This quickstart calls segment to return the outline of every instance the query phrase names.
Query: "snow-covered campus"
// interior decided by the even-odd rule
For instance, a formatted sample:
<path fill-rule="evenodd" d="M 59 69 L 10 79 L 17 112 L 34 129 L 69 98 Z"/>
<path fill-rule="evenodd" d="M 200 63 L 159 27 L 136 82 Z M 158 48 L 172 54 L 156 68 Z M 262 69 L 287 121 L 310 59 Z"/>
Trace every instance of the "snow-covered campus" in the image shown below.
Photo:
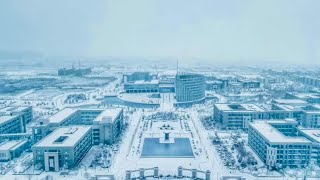
<path fill-rule="evenodd" d="M 320 180 L 320 0 L 103 0 L 0 0 L 0 180 Z"/>
<path fill-rule="evenodd" d="M 19 68 L 14 71 L 9 67 L 2 72 L 1 81 L 3 85 L 0 101 L 0 139 L 1 179 L 122 179 L 126 180 L 139 179 L 197 179 L 201 180 L 222 179 L 320 179 L 320 102 L 319 79 L 310 77 L 295 71 L 265 69 L 257 67 L 249 71 L 242 67 L 226 67 L 222 70 L 214 68 L 210 71 L 189 70 L 193 67 L 176 66 L 149 67 L 145 65 L 144 70 L 113 65 L 102 67 L 92 65 L 88 74 L 63 74 L 55 69 Z"/>

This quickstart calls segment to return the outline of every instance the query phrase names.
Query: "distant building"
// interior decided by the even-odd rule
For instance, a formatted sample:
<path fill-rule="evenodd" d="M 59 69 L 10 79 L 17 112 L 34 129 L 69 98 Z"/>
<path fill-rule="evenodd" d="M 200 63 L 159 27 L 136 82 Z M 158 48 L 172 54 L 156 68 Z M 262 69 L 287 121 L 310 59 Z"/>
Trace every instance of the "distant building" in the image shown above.
<path fill-rule="evenodd" d="M 126 93 L 155 93 L 159 92 L 159 80 L 157 79 L 157 75 L 150 74 L 149 72 L 133 72 L 135 73 L 127 74 L 123 75 L 123 77 L 124 89 Z"/>
<path fill-rule="evenodd" d="M 291 93 L 287 92 L 285 95 L 285 99 L 299 99 L 305 101 L 309 103 L 320 103 L 320 94 L 318 93 Z"/>
<path fill-rule="evenodd" d="M 60 127 L 47 136 L 32 147 L 34 160 L 35 165 L 40 164 L 44 167 L 45 171 L 58 171 L 62 168 L 66 168 L 66 169 L 75 167 L 83 158 L 92 146 L 92 128 L 89 126 L 72 126 L 68 127 Z"/>
<path fill-rule="evenodd" d="M 296 76 L 295 79 L 296 81 L 301 83 L 305 85 L 317 87 L 320 87 L 320 78 L 316 77 L 308 76 Z"/>
<path fill-rule="evenodd" d="M 254 88 L 260 88 L 260 83 L 259 81 L 251 80 L 239 80 L 240 83 L 242 83 L 242 87 L 245 88 L 249 89 Z"/>
<path fill-rule="evenodd" d="M 58 71 L 58 76 L 72 76 L 70 75 L 77 76 L 82 76 L 90 74 L 92 72 L 91 68 L 77 68 L 79 69 L 73 68 L 70 69 L 64 68 L 60 69 Z"/>
<path fill-rule="evenodd" d="M 124 89 L 126 93 L 158 93 L 159 91 L 159 80 L 143 81 L 145 80 L 139 80 L 132 83 L 126 82 L 128 83 L 124 83 Z"/>
<path fill-rule="evenodd" d="M 178 73 L 176 76 L 175 87 L 176 93 L 175 91 L 176 101 L 179 103 L 189 102 L 200 101 L 204 99 L 205 97 L 205 88 L 206 90 L 205 78 L 203 75 L 190 73 Z"/>
<path fill-rule="evenodd" d="M 128 74 L 124 74 L 123 77 L 123 83 L 129 83 L 127 82 L 131 83 L 130 82 L 132 83 L 136 81 L 150 81 L 155 80 L 157 79 L 157 75 L 149 73 L 150 72 L 133 72 L 135 73 Z"/>
<path fill-rule="evenodd" d="M 26 150 L 30 145 L 28 141 L 26 140 L 15 140 L 11 141 L 6 141 L 1 143 L 0 146 L 0 161 L 9 161 L 20 156 L 22 152 Z"/>
<path fill-rule="evenodd" d="M 304 167 L 308 165 L 310 161 L 311 157 L 312 145 L 311 141 L 303 137 L 291 136 L 285 134 L 292 131 L 291 129 L 294 127 L 292 120 L 275 121 L 277 126 L 274 125 L 272 120 L 269 121 L 257 121 L 249 123 L 248 136 L 248 143 L 249 145 L 266 165 L 270 167 L 296 167 Z M 282 127 L 282 129 L 279 128 Z"/>
<path fill-rule="evenodd" d="M 212 91 L 219 90 L 223 88 L 223 83 L 220 81 L 206 81 L 206 90 L 208 91 Z"/>

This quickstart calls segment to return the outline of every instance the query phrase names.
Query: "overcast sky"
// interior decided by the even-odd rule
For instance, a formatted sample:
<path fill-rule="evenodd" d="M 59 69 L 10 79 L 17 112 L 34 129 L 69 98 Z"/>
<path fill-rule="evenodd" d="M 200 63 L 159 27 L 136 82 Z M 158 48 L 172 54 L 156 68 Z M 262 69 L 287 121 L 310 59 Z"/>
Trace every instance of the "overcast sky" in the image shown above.
<path fill-rule="evenodd" d="M 0 0 L 0 50 L 13 51 L 33 51 L 49 55 L 86 56 L 142 57 L 156 58 L 161 57 L 170 57 L 182 59 L 199 58 L 213 60 L 252 60 L 256 61 L 263 60 L 299 61 L 312 63 L 320 61 L 320 0 L 130 0 L 124 1 L 118 0 Z"/>

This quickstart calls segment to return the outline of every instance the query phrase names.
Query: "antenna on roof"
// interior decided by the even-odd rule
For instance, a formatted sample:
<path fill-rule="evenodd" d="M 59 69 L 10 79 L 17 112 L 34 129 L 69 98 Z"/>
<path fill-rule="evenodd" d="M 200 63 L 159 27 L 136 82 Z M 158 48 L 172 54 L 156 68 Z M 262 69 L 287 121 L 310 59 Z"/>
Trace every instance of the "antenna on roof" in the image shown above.
<path fill-rule="evenodd" d="M 179 60 L 177 59 L 176 70 L 178 75 L 179 67 Z"/>

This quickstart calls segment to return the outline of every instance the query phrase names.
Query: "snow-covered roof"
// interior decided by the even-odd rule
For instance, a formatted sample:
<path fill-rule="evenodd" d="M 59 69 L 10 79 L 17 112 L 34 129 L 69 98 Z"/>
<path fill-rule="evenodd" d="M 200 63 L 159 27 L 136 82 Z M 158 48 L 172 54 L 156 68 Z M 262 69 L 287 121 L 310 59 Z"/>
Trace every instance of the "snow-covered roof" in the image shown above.
<path fill-rule="evenodd" d="M 26 143 L 27 143 L 27 140 L 14 140 L 10 141 L 7 141 L 1 144 L 0 145 L 0 151 L 4 151 L 13 150 L 17 149 L 17 148 Z"/>
<path fill-rule="evenodd" d="M 49 118 L 49 122 L 52 123 L 61 123 L 67 118 L 77 112 L 77 109 L 69 108 L 64 108 L 64 109 L 58 112 Z"/>
<path fill-rule="evenodd" d="M 113 109 L 108 109 L 104 110 L 101 114 L 94 119 L 94 122 L 100 122 L 107 121 L 113 123 L 117 118 L 121 112 L 123 110 L 120 108 L 115 108 Z"/>
<path fill-rule="evenodd" d="M 17 113 L 22 112 L 32 107 L 30 106 L 6 106 L 8 107 L 4 107 L 0 109 L 0 115 L 10 115 L 12 113 Z"/>
<path fill-rule="evenodd" d="M 268 123 L 268 121 L 257 121 L 249 123 L 251 128 L 252 128 L 265 139 L 269 142 L 272 143 L 279 143 L 283 144 L 294 143 L 302 143 L 306 144 L 307 143 L 311 143 L 310 141 L 303 137 L 294 137 L 286 136 L 279 131 Z"/>
<path fill-rule="evenodd" d="M 140 85 L 149 84 L 159 84 L 159 80 L 153 80 L 149 81 L 141 80 L 137 80 L 139 81 L 135 81 L 134 84 L 142 84 Z"/>
<path fill-rule="evenodd" d="M 261 112 L 265 111 L 264 109 L 254 104 L 223 104 L 225 103 L 221 104 L 217 103 L 219 104 L 215 104 L 215 105 L 219 110 L 226 111 L 248 111 Z M 235 108 L 236 107 L 238 108 Z"/>
<path fill-rule="evenodd" d="M 309 139 L 310 139 L 315 142 L 320 143 L 320 129 L 299 129 L 299 131 Z"/>
<path fill-rule="evenodd" d="M 6 115 L 4 116 L 0 116 L 0 124 L 2 124 L 12 120 L 17 117 L 19 116 L 17 115 L 12 115 L 14 116 Z"/>
<path fill-rule="evenodd" d="M 40 141 L 32 147 L 38 148 L 39 147 L 47 148 L 52 147 L 74 147 L 87 133 L 91 130 L 91 126 L 71 126 L 67 127 L 60 127 L 58 128 Z"/>
<path fill-rule="evenodd" d="M 280 104 L 308 104 L 306 101 L 298 99 L 274 99 L 273 102 Z"/>

